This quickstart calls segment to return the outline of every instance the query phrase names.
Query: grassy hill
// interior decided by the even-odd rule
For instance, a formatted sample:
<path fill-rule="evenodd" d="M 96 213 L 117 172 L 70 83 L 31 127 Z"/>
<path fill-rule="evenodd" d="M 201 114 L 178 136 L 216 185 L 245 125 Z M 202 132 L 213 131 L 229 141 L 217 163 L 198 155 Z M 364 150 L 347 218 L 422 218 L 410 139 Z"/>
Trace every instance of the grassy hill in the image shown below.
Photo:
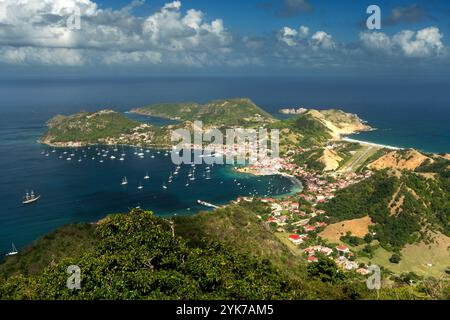
<path fill-rule="evenodd" d="M 49 144 L 73 142 L 92 143 L 98 143 L 108 138 L 118 138 L 123 134 L 131 134 L 135 128 L 141 125 L 141 123 L 129 119 L 120 113 L 109 110 L 103 110 L 94 113 L 82 112 L 73 115 L 67 116 L 58 115 L 47 122 L 48 130 L 41 139 L 42 142 Z"/>
<path fill-rule="evenodd" d="M 126 215 L 112 215 L 93 226 L 85 226 L 73 232 L 56 232 L 20 256 L 23 266 L 18 266 L 19 261 L 9 257 L 2 266 L 2 271 L 7 273 L 7 278 L 0 281 L 0 299 L 201 299 L 314 299 L 376 299 L 377 293 L 367 290 L 363 278 L 352 273 L 342 274 L 332 260 L 322 257 L 317 264 L 306 266 L 298 263 L 281 242 L 255 221 L 253 210 L 259 211 L 260 207 L 250 204 L 245 206 L 231 206 L 227 209 L 185 218 L 178 218 L 174 222 L 156 217 L 149 212 L 134 210 Z M 430 286 L 382 288 L 378 295 L 384 299 L 410 299 L 445 298 L 445 286 L 431 295 L 427 294 Z M 66 284 L 68 277 L 66 270 L 69 265 L 78 265 L 81 270 L 81 289 L 73 291 L 67 289 Z M 64 255 L 48 263 L 48 256 L 57 255 L 61 246 L 72 248 Z M 25 271 L 31 260 L 39 261 L 41 265 L 32 272 Z M 72 247 L 77 242 L 84 244 Z M 87 232 L 88 236 L 79 236 Z"/>
<path fill-rule="evenodd" d="M 184 121 L 203 121 L 204 125 L 227 126 L 231 127 L 236 126 L 248 127 L 257 126 L 274 121 L 273 117 L 257 106 L 249 99 L 240 99 L 218 100 L 209 102 L 205 104 L 191 103 L 174 103 L 152 105 L 134 109 L 130 111 L 139 114 L 148 115 Z"/>
<path fill-rule="evenodd" d="M 329 214 L 333 223 L 340 221 L 362 218 L 369 215 L 375 225 L 371 227 L 376 234 L 375 238 L 386 248 L 392 250 L 399 250 L 406 245 L 424 241 L 430 241 L 430 232 L 439 232 L 449 236 L 450 206 L 448 200 L 450 196 L 449 184 L 442 178 L 430 179 L 413 172 L 395 172 L 379 171 L 372 177 L 338 192 L 335 198 L 319 207 L 326 210 Z"/>
<path fill-rule="evenodd" d="M 57 263 L 68 257 L 78 258 L 87 251 L 93 248 L 98 238 L 95 232 L 95 226 L 90 224 L 77 224 L 75 225 L 68 225 L 61 228 L 44 236 L 22 250 L 18 255 L 6 258 L 0 265 L 0 279 L 5 279 L 10 276 L 19 274 L 28 275 L 37 274 L 41 272 L 48 266 L 53 263 Z"/>
<path fill-rule="evenodd" d="M 197 245 L 207 239 L 211 239 L 225 243 L 244 253 L 248 253 L 254 256 L 264 258 L 270 260 L 282 272 L 289 271 L 294 274 L 300 271 L 301 260 L 296 258 L 291 252 L 273 233 L 268 227 L 259 223 L 256 215 L 265 213 L 268 209 L 261 202 L 238 204 L 216 210 L 212 213 L 208 212 L 204 212 L 191 217 L 180 217 L 175 220 L 176 233 L 188 240 L 193 245 Z"/>
<path fill-rule="evenodd" d="M 305 148 L 316 146 L 322 146 L 332 138 L 331 131 L 322 123 L 312 116 L 307 114 L 302 114 L 288 119 L 276 122 L 270 126 L 273 129 L 279 129 L 281 133 L 280 136 L 280 151 L 286 151 L 293 147 L 298 146 Z"/>

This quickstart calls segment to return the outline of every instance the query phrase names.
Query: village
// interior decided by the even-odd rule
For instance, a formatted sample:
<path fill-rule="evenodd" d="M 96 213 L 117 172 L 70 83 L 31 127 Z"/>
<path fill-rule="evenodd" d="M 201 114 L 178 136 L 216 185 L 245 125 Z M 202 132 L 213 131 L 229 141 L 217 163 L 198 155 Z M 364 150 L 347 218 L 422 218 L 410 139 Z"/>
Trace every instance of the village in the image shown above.
<path fill-rule="evenodd" d="M 261 222 L 271 227 L 273 231 L 282 234 L 284 238 L 288 240 L 308 263 L 318 262 L 318 253 L 332 258 L 343 270 L 349 271 L 353 270 L 362 275 L 366 275 L 370 273 L 366 266 L 356 261 L 355 255 L 348 246 L 337 243 L 328 243 L 326 239 L 322 239 L 318 234 L 328 226 L 329 217 L 325 210 L 321 210 L 316 207 L 335 197 L 336 192 L 372 176 L 373 172 L 369 170 L 362 173 L 347 172 L 335 173 L 337 172 L 323 173 L 309 170 L 306 164 L 300 165 L 293 163 L 294 150 L 282 158 L 266 158 L 238 171 L 259 175 L 274 174 L 283 174 L 302 181 L 303 190 L 294 194 L 280 198 L 267 197 L 258 199 L 270 208 L 269 213 L 257 215 Z M 250 197 L 239 197 L 236 202 L 249 201 L 256 200 Z M 305 150 L 299 149 L 295 152 L 303 152 Z"/>

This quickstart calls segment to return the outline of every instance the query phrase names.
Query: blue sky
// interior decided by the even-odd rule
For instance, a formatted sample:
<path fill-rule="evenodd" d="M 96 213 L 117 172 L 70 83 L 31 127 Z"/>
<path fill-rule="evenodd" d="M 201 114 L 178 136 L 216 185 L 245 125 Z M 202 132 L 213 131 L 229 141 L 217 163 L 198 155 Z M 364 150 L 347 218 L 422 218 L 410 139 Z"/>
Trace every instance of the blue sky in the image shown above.
<path fill-rule="evenodd" d="M 279 29 L 287 24 L 294 25 L 306 24 L 317 29 L 333 30 L 337 38 L 341 40 L 355 40 L 361 28 L 361 23 L 367 18 L 366 9 L 370 4 L 377 4 L 382 10 L 382 18 L 387 19 L 395 8 L 417 6 L 423 13 L 423 19 L 419 18 L 414 22 L 400 22 L 396 24 L 383 24 L 383 28 L 390 32 L 395 32 L 401 30 L 406 25 L 422 28 L 431 24 L 439 26 L 443 30 L 450 31 L 450 2 L 443 0 L 424 0 L 420 1 L 400 0 L 381 1 L 349 0 L 330 1 L 324 0 L 309 0 L 308 2 L 311 6 L 311 10 L 288 16 L 281 16 L 276 13 L 284 7 L 284 0 L 279 0 L 184 0 L 183 5 L 183 11 L 192 8 L 202 10 L 211 18 L 219 17 L 226 21 L 229 29 L 239 33 L 250 33 L 255 34 L 272 32 Z M 170 1 L 157 0 L 149 1 L 136 9 L 135 13 L 144 16 L 150 14 Z M 98 4 L 105 8 L 111 7 L 119 9 L 129 4 L 130 0 L 99 0 Z"/>
<path fill-rule="evenodd" d="M 35 72 L 82 73 L 112 74 L 116 73 L 164 75 L 203 74 L 207 75 L 254 74 L 296 75 L 301 74 L 355 74 L 366 72 L 393 74 L 420 72 L 430 74 L 450 72 L 450 2 L 433 0 L 356 1 L 348 0 L 333 1 L 315 0 L 182 0 L 178 1 L 106 0 L 55 0 L 51 4 L 36 0 L 25 0 L 24 4 L 19 4 L 14 0 L 6 0 L 0 4 L 0 71 L 17 75 Z M 365 26 L 366 8 L 371 4 L 377 4 L 382 10 L 382 30 L 369 31 Z M 66 22 L 77 7 L 80 13 L 81 28 L 69 29 Z"/>

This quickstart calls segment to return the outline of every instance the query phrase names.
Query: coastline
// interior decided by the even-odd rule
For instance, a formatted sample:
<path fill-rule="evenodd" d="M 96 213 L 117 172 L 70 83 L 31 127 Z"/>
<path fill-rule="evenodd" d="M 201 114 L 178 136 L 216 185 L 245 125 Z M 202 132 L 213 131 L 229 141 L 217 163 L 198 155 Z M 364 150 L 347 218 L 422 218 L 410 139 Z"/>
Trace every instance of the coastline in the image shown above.
<path fill-rule="evenodd" d="M 355 143 L 360 143 L 358 144 L 364 145 L 381 148 L 385 149 L 396 150 L 403 150 L 404 148 L 387 145 L 380 144 L 356 139 L 345 137 L 344 136 L 341 140 L 343 141 Z"/>
<path fill-rule="evenodd" d="M 293 194 L 295 193 L 302 192 L 304 187 L 302 183 L 299 179 L 292 175 L 285 173 L 281 172 L 277 174 L 279 175 L 288 178 L 293 184 L 294 186 L 289 194 Z"/>
<path fill-rule="evenodd" d="M 266 176 L 270 175 L 275 176 L 281 176 L 286 178 L 290 180 L 293 185 L 291 191 L 285 194 L 277 196 L 273 196 L 276 198 L 277 197 L 283 197 L 291 195 L 300 192 L 302 192 L 304 188 L 303 183 L 296 177 L 287 173 L 283 172 L 274 172 L 270 174 L 264 174 L 252 172 L 246 170 L 244 169 L 249 167 L 247 166 L 243 166 L 245 167 L 235 168 L 231 168 L 231 172 L 246 175 L 258 177 L 256 176 Z"/>

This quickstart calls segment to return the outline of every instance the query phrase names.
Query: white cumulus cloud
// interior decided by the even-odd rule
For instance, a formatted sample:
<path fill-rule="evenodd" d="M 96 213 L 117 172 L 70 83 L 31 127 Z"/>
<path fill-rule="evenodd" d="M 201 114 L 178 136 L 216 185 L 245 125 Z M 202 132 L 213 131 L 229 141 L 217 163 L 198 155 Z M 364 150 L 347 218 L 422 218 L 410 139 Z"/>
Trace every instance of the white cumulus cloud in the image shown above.
<path fill-rule="evenodd" d="M 214 59 L 216 51 L 228 47 L 232 40 L 221 19 L 205 20 L 203 11 L 189 9 L 184 15 L 181 10 L 182 6 L 181 0 L 164 4 L 160 9 L 145 17 L 136 16 L 132 14 L 133 7 L 142 5 L 143 1 L 134 1 L 129 5 L 119 10 L 99 8 L 95 2 L 88 0 L 0 0 L 0 47 L 1 51 L 0 62 L 12 64 L 49 64 L 46 53 L 54 49 L 56 58 L 55 65 L 76 65 L 94 63 L 137 63 L 160 64 L 167 58 L 172 63 L 184 63 L 192 60 L 191 56 L 197 52 L 202 52 Z M 80 13 L 81 29 L 74 29 L 67 23 L 68 19 L 79 12 Z M 172 51 L 179 51 L 178 55 L 171 54 Z M 43 58 L 38 57 L 38 52 L 42 52 Z"/>
<path fill-rule="evenodd" d="M 409 30 L 403 30 L 390 37 L 384 33 L 380 32 L 364 32 L 360 34 L 360 39 L 364 47 L 372 50 L 399 56 L 400 55 L 408 57 L 425 58 L 427 57 L 438 56 L 444 53 L 445 47 L 442 41 L 443 35 L 437 27 L 427 27 L 416 32 Z"/>

